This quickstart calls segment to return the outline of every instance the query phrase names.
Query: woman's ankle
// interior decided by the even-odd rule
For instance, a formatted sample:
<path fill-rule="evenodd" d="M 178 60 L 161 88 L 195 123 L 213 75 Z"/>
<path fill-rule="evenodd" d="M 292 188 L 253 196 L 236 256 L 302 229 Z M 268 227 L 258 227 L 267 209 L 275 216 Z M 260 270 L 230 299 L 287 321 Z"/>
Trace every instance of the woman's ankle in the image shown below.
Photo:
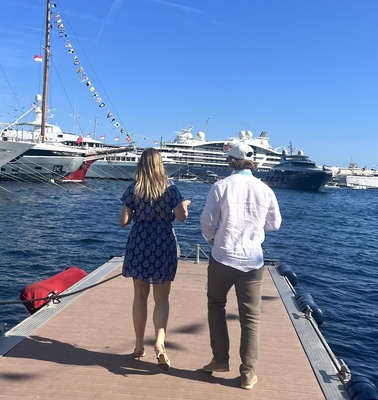
<path fill-rule="evenodd" d="M 165 348 L 164 343 L 158 342 L 156 342 L 154 346 L 154 351 L 155 351 L 157 355 L 163 352 L 164 352 Z"/>

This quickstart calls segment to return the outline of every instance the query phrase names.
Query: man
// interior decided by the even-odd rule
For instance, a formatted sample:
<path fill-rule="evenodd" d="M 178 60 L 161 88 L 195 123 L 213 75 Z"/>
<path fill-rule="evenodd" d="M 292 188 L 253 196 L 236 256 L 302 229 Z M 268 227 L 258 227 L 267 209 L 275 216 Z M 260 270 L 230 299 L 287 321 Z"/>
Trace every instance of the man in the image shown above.
<path fill-rule="evenodd" d="M 262 244 L 265 238 L 265 231 L 278 230 L 282 220 L 276 196 L 268 186 L 252 175 L 255 165 L 253 161 L 253 149 L 245 143 L 235 144 L 225 155 L 233 174 L 216 183 L 210 189 L 204 209 L 201 216 L 201 225 L 203 236 L 212 246 L 208 269 L 208 319 L 213 360 L 202 368 L 207 372 L 229 372 L 229 339 L 227 327 L 225 307 L 229 290 L 235 285 L 241 330 L 240 351 L 241 364 L 239 368 L 241 377 L 241 388 L 250 390 L 257 381 L 256 364 L 258 359 L 261 304 L 261 290 L 264 267 Z"/>

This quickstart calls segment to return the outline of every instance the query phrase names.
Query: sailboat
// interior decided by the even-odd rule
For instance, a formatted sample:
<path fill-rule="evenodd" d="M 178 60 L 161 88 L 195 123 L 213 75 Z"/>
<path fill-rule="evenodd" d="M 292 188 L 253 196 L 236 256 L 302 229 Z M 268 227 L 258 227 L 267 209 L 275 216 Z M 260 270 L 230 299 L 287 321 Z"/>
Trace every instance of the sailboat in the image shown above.
<path fill-rule="evenodd" d="M 13 141 L 20 140 L 29 142 L 30 146 L 25 152 L 21 152 L 8 160 L 0 167 L 0 180 L 35 181 L 47 180 L 62 181 L 83 181 L 87 170 L 93 162 L 115 152 L 122 152 L 130 150 L 133 146 L 103 149 L 103 143 L 94 139 L 83 138 L 76 135 L 63 133 L 60 128 L 47 122 L 47 98 L 49 78 L 50 42 L 51 18 L 51 7 L 50 0 L 46 0 L 46 9 L 45 38 L 43 76 L 43 90 L 42 95 L 37 95 L 34 103 L 31 109 L 1 130 L 2 140 Z M 23 122 L 23 118 L 32 111 L 36 114 L 33 122 Z"/>
<path fill-rule="evenodd" d="M 106 146 L 102 141 L 89 137 L 85 137 L 63 132 L 59 126 L 45 122 L 44 143 L 40 143 L 42 135 L 42 95 L 36 95 L 35 100 L 31 108 L 13 122 L 6 126 L 1 133 L 9 140 L 16 140 L 20 138 L 33 143 L 33 149 L 1 168 L 1 179 L 8 179 L 23 181 L 51 179 L 66 182 L 83 182 L 90 165 L 96 161 L 115 153 L 128 152 L 134 150 L 134 145 L 124 146 Z M 67 147 L 79 155 L 72 160 L 67 155 L 63 156 L 61 148 L 64 144 L 64 153 L 68 152 Z M 34 117 L 33 122 L 25 122 L 23 118 L 32 113 Z M 47 153 L 47 149 L 52 150 Z"/>
<path fill-rule="evenodd" d="M 59 181 L 79 168 L 85 156 L 85 151 L 67 146 L 58 142 L 54 143 L 46 143 L 46 133 L 47 125 L 46 120 L 49 66 L 50 52 L 50 36 L 51 22 L 50 1 L 46 0 L 46 16 L 45 35 L 44 58 L 43 89 L 43 93 L 41 99 L 41 119 L 39 127 L 36 120 L 31 129 L 33 138 L 24 137 L 26 132 L 21 130 L 21 136 L 16 135 L 16 139 L 20 139 L 32 143 L 32 147 L 20 156 L 2 166 L 0 170 L 0 180 L 32 181 L 49 180 Z M 8 139 L 14 139 L 14 129 L 8 129 L 11 127 L 6 127 L 1 134 L 2 137 Z"/>

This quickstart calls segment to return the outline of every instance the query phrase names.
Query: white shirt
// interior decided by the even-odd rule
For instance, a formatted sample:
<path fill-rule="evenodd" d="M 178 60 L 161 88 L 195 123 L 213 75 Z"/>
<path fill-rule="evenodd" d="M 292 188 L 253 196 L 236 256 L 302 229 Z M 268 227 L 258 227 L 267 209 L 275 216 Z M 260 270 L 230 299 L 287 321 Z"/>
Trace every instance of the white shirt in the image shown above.
<path fill-rule="evenodd" d="M 212 185 L 207 198 L 205 206 L 200 219 L 203 237 L 208 241 L 215 240 L 212 249 L 212 257 L 217 261 L 245 272 L 260 268 L 264 263 L 262 245 L 265 238 L 265 231 L 279 230 L 282 220 L 278 204 L 275 194 L 270 187 L 253 176 L 250 170 L 235 171 L 232 175 Z"/>

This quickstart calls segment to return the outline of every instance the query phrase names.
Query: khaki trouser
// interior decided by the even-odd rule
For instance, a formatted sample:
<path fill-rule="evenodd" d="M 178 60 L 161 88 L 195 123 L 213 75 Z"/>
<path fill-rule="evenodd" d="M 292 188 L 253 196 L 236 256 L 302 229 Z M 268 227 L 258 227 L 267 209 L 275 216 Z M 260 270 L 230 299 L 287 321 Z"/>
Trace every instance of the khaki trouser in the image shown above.
<path fill-rule="evenodd" d="M 208 318 L 210 334 L 210 342 L 215 362 L 222 364 L 228 364 L 229 358 L 229 338 L 226 319 L 226 309 L 227 295 L 232 286 L 235 286 L 235 290 L 237 298 L 241 330 L 240 349 L 240 356 L 241 360 L 240 373 L 250 376 L 254 374 L 258 358 L 259 344 L 259 335 L 261 308 L 261 291 L 264 268 L 244 272 L 220 263 L 211 257 L 209 262 L 208 271 Z"/>

